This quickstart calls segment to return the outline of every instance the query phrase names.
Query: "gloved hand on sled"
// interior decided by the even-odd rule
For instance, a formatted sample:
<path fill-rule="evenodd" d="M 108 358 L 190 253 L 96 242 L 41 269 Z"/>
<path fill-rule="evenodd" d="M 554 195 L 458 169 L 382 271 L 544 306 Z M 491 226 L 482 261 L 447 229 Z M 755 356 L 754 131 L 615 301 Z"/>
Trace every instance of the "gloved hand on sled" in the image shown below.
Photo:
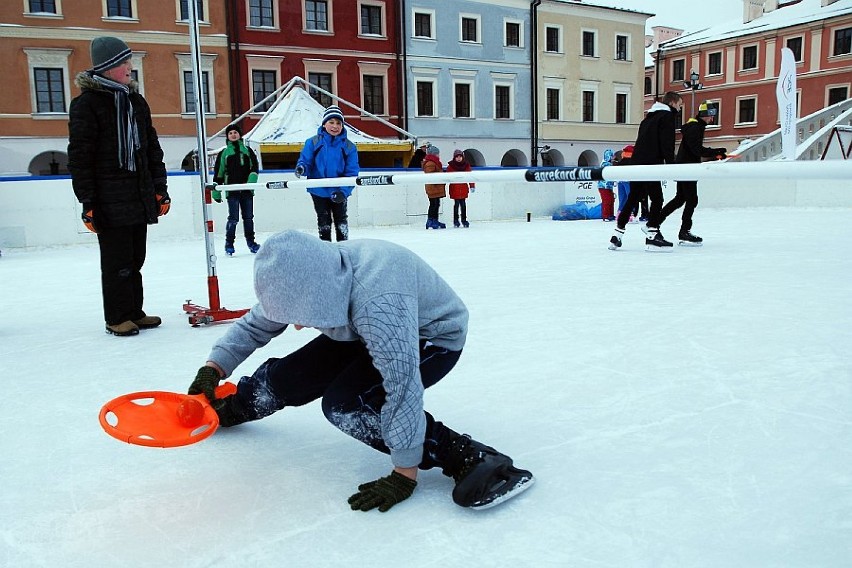
<path fill-rule="evenodd" d="M 378 507 L 380 512 L 386 512 L 393 506 L 411 496 L 417 484 L 415 480 L 394 471 L 388 476 L 360 485 L 357 493 L 351 496 L 348 500 L 352 510 L 368 511 Z"/>
<path fill-rule="evenodd" d="M 221 377 L 218 371 L 213 367 L 205 365 L 199 369 L 193 381 L 188 390 L 188 394 L 193 395 L 200 394 L 204 394 L 211 404 L 217 400 L 215 393 L 215 389 L 219 384 Z"/>

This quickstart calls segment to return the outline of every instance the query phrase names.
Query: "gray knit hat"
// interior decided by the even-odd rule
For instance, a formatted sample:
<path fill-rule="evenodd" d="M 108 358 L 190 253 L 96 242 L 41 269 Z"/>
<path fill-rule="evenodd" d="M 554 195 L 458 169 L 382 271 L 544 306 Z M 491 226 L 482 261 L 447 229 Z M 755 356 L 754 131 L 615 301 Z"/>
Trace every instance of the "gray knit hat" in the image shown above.
<path fill-rule="evenodd" d="M 132 53 L 127 44 L 119 38 L 107 36 L 101 36 L 93 39 L 91 43 L 90 50 L 93 68 L 91 69 L 96 73 L 101 73 L 119 65 L 131 57 Z"/>
<path fill-rule="evenodd" d="M 439 148 L 431 144 L 430 143 L 428 147 L 427 145 L 426 151 L 427 155 L 432 155 L 439 156 L 440 152 Z"/>
<path fill-rule="evenodd" d="M 324 125 L 329 119 L 335 118 L 344 123 L 344 118 L 341 109 L 336 105 L 331 105 L 325 109 L 321 122 L 321 125 Z"/>

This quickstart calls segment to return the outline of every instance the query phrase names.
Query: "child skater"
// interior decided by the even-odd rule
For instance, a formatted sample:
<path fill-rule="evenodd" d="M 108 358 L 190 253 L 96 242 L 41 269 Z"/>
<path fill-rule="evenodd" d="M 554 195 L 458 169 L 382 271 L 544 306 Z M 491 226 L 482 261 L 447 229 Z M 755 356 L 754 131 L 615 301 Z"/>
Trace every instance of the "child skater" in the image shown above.
<path fill-rule="evenodd" d="M 454 227 L 459 228 L 461 219 L 461 225 L 465 228 L 469 228 L 469 223 L 466 214 L 466 200 L 469 195 L 469 191 L 475 191 L 475 183 L 451 183 L 449 186 L 449 197 L 454 200 L 453 213 Z M 463 150 L 455 149 L 453 153 L 453 158 L 448 163 L 446 170 L 448 172 L 468 172 L 472 171 L 470 164 L 466 161 Z"/>

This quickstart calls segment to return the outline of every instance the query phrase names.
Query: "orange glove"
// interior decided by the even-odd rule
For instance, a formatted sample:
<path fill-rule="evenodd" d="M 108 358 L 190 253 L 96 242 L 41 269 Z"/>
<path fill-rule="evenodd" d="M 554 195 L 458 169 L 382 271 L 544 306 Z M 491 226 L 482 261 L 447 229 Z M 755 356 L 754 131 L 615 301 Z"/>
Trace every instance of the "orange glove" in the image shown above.
<path fill-rule="evenodd" d="M 158 216 L 163 216 L 169 213 L 171 200 L 167 194 L 157 194 L 157 201 L 159 205 L 159 211 Z"/>
<path fill-rule="evenodd" d="M 97 233 L 94 222 L 94 217 L 93 206 L 90 204 L 84 204 L 81 219 L 83 223 L 88 230 L 93 233 Z"/>

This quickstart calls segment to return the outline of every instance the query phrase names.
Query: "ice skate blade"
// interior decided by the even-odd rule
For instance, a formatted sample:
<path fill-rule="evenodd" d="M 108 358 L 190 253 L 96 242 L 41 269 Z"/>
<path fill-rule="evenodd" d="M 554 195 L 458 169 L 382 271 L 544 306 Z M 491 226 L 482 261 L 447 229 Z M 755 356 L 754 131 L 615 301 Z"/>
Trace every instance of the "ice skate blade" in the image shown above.
<path fill-rule="evenodd" d="M 689 241 L 679 241 L 678 244 L 679 246 L 690 247 L 699 247 L 703 246 L 703 243 L 697 243 Z"/>
<path fill-rule="evenodd" d="M 669 246 L 670 247 L 663 247 L 652 245 L 646 245 L 645 250 L 648 252 L 658 253 L 659 252 L 669 253 L 673 251 L 673 247 Z"/>
<path fill-rule="evenodd" d="M 498 505 L 507 500 L 517 496 L 528 489 L 533 485 L 535 480 L 534 476 L 530 476 L 527 480 L 517 485 L 511 490 L 488 502 L 481 505 L 471 505 L 469 508 L 476 510 L 482 510 L 491 508 Z"/>
<path fill-rule="evenodd" d="M 609 245 L 608 246 L 608 250 L 615 251 L 621 250 L 620 249 L 620 247 L 616 245 L 612 244 L 611 244 Z"/>

